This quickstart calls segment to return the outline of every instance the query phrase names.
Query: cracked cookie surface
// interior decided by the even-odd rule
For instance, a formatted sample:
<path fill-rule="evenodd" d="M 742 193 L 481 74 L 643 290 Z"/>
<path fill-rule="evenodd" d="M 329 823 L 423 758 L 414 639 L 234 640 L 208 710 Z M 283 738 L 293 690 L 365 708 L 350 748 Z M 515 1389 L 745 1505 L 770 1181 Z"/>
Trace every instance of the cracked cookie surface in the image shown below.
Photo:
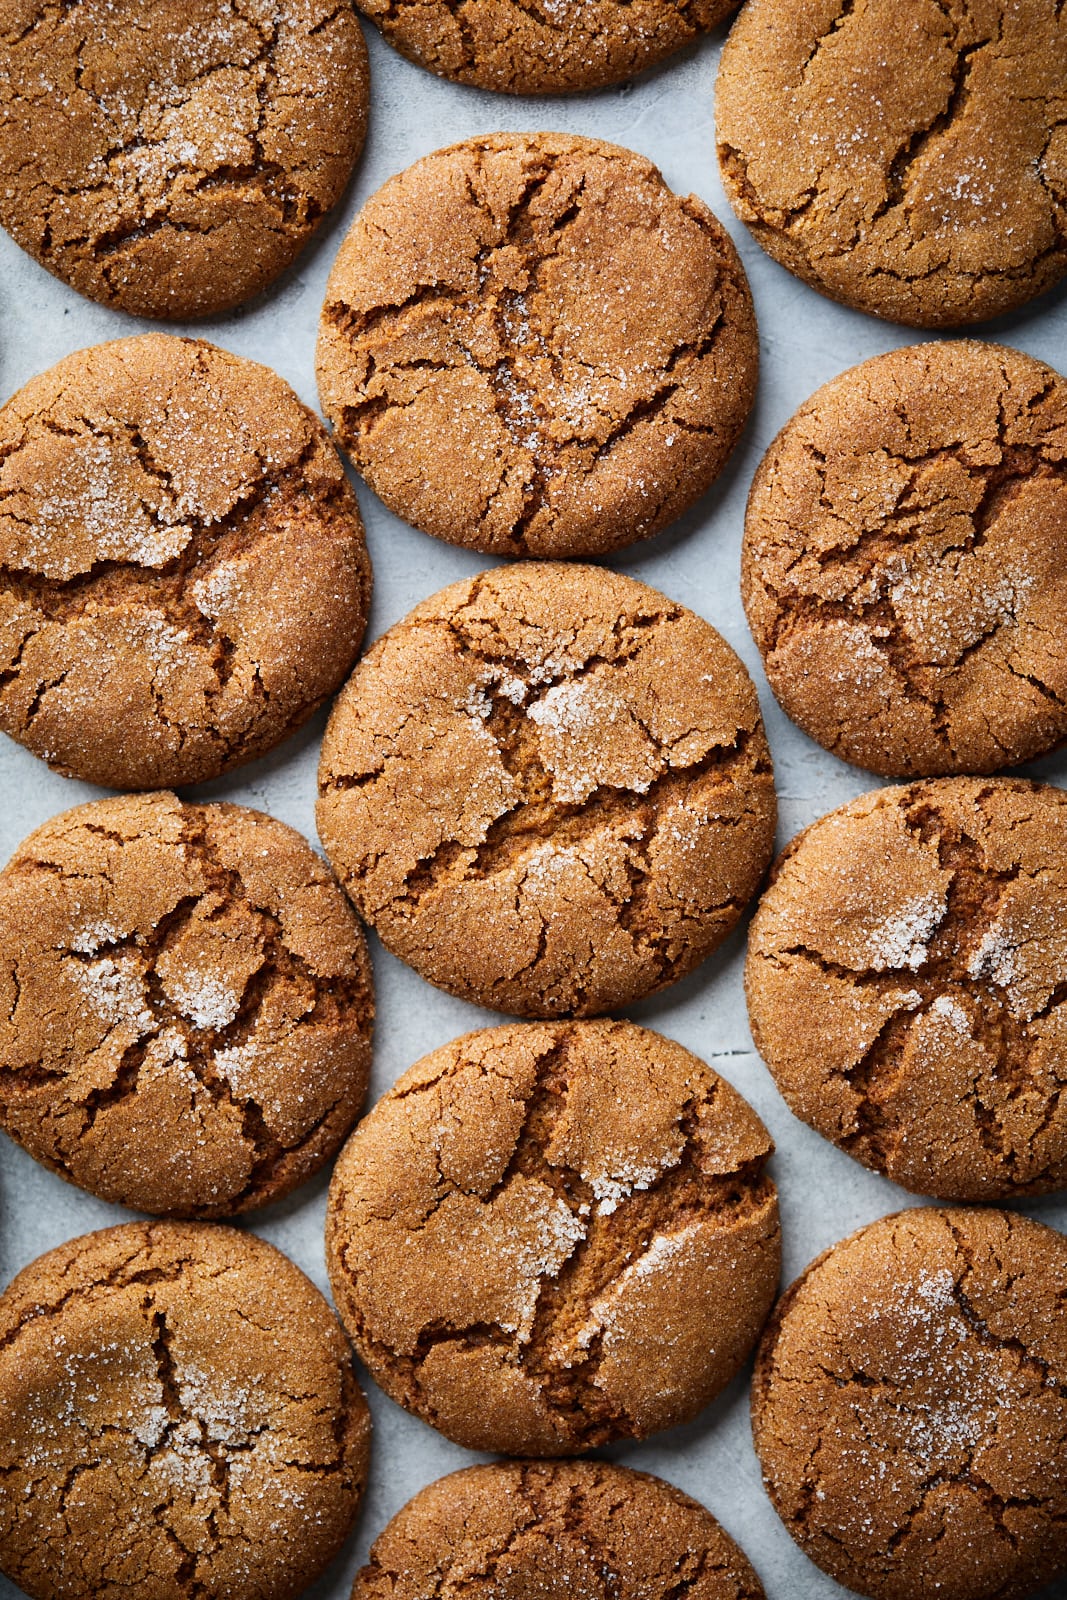
<path fill-rule="evenodd" d="M 365 44 L 350 0 L 106 0 L 4 0 L 0 19 L 0 222 L 39 263 L 84 295 L 136 315 L 182 320 L 228 309 L 256 294 L 287 267 L 341 193 L 364 140 L 369 84 Z"/>
<path fill-rule="evenodd" d="M 457 0 L 356 0 L 360 8 L 400 53 L 436 74 L 466 84 L 513 94 L 557 93 L 592 88 L 620 81 L 652 66 L 711 30 L 735 9 L 740 0 L 697 0 L 683 5 L 666 0 Z"/>
<path fill-rule="evenodd" d="M 0 1300 L 0 1569 L 36 1600 L 92 1595 L 100 1600 L 287 1600 L 303 1590 L 338 1551 L 355 1518 L 368 1470 L 370 1419 L 341 1329 L 321 1293 L 283 1254 L 253 1235 L 207 1224 L 133 1223 L 77 1238 L 39 1258 L 15 1278 Z"/>
<path fill-rule="evenodd" d="M 382 1099 L 345 1145 L 332 1181 L 327 1224 L 327 1258 L 336 1305 L 363 1361 L 391 1397 L 465 1447 L 521 1455 L 567 1454 L 690 1421 L 730 1380 L 745 1360 L 774 1302 L 781 1242 L 775 1185 L 763 1169 L 773 1147 L 764 1125 L 738 1093 L 701 1060 L 668 1039 L 626 1022 L 514 1023 L 467 1035 L 422 1058 Z"/>
<path fill-rule="evenodd" d="M 168 793 L 91 802 L 53 819 L 25 840 L 0 876 L 0 1126 L 47 1166 L 106 1200 L 153 1213 L 207 1217 L 227 1215 L 278 1199 L 314 1173 L 339 1148 L 363 1103 L 370 1067 L 373 1002 L 370 968 L 360 927 L 341 889 L 299 833 L 263 814 L 232 805 L 184 805 Z"/>
<path fill-rule="evenodd" d="M 956 1199 L 1008 1198 L 1067 1187 L 1067 794 L 1057 788 L 1015 780 L 947 779 L 869 793 L 813 824 L 784 852 L 751 925 L 745 983 L 754 1040 L 794 1113 L 858 1159 L 913 1191 Z"/>
<path fill-rule="evenodd" d="M 1051 286 L 1067 271 L 1067 12 L 1058 0 L 912 0 L 905 6 L 886 0 L 748 0 L 722 53 L 716 92 L 717 143 L 724 186 L 734 209 L 769 254 L 816 289 L 865 312 L 915 326 L 954 326 L 1008 312 Z"/>
<path fill-rule="evenodd" d="M 887 776 L 988 772 L 1029 759 L 1067 738 L 1067 380 L 1039 361 L 1003 346 L 955 341 L 907 347 L 865 362 L 823 386 L 789 421 L 768 450 L 751 485 L 742 556 L 742 598 L 773 689 L 784 710 L 810 736 L 842 758 Z"/>
<path fill-rule="evenodd" d="M 764 1590 L 743 1553 L 702 1505 L 658 1478 L 604 1462 L 571 1461 L 555 1463 L 501 1463 L 464 1469 L 428 1485 L 393 1518 L 371 1548 L 369 1563 L 357 1574 L 351 1600 L 509 1600 L 672 1600 L 682 1594 L 696 1600 L 764 1600 Z"/>
<path fill-rule="evenodd" d="M 736 442 L 753 400 L 758 354 L 755 320 L 745 273 L 729 237 L 700 199 L 673 195 L 651 162 L 618 146 L 562 134 L 501 134 L 471 140 L 431 154 L 389 181 L 366 203 L 342 246 L 329 280 L 320 325 L 318 366 L 321 403 L 351 460 L 392 511 L 433 536 L 498 555 L 560 557 L 600 554 L 661 530 L 710 485 Z"/>
<path fill-rule="evenodd" d="M 369 602 L 370 567 L 356 498 L 324 428 L 272 371 L 200 341 L 152 333 L 76 352 L 24 386 L 0 411 L 0 728 L 58 770 L 110 788 L 143 789 L 199 782 L 265 752 L 293 732 L 343 680 L 361 641 Z"/>
<path fill-rule="evenodd" d="M 358 908 L 392 951 L 432 983 L 490 1008 L 533 1016 L 588 1015 L 625 1005 L 685 975 L 728 935 L 757 887 L 772 851 L 776 810 L 772 770 L 755 691 L 740 660 L 709 624 L 656 591 L 605 569 L 553 563 L 515 563 L 448 587 L 419 606 L 377 642 L 338 697 L 325 736 L 319 774 L 318 828 L 328 856 Z"/>
<path fill-rule="evenodd" d="M 823 1253 L 783 1296 L 761 1344 L 752 1389 L 753 1434 L 768 1493 L 786 1527 L 807 1555 L 841 1584 L 875 1600 L 1022 1600 L 1062 1570 L 1067 1557 L 1067 1241 L 1050 1227 L 998 1210 L 919 1209 L 881 1219 Z"/>

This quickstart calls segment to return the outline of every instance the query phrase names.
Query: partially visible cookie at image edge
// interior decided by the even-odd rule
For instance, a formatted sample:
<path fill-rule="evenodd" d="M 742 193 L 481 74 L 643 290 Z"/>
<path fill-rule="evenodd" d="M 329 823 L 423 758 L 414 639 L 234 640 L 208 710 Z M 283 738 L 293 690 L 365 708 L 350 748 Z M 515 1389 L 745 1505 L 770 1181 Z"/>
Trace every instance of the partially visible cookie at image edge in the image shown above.
<path fill-rule="evenodd" d="M 240 7 L 229 0 L 95 0 L 55 6 L 35 0 L 7 7 L 0 23 L 0 221 L 21 247 L 81 294 L 135 315 L 183 320 L 229 309 L 265 288 L 295 257 L 344 188 L 364 140 L 369 90 L 367 52 L 354 9 L 325 0 L 254 0 Z"/>
<path fill-rule="evenodd" d="M 318 368 L 322 405 L 350 459 L 393 512 L 433 536 L 493 554 L 561 558 L 601 554 L 660 531 L 706 490 L 726 462 L 752 405 L 758 362 L 757 326 L 745 273 L 730 238 L 699 197 L 677 197 L 647 159 L 616 145 L 571 135 L 541 133 L 487 135 L 432 153 L 391 179 L 365 203 L 343 244 L 330 275 L 320 326 Z"/>
<path fill-rule="evenodd" d="M 717 142 L 723 182 L 732 206 L 767 252 L 811 286 L 862 311 L 918 327 L 957 326 L 1009 312 L 1055 284 L 1067 270 L 1067 18 L 1058 0 L 1019 0 L 1011 5 L 911 0 L 903 7 L 890 0 L 747 0 L 723 50 L 716 87 Z"/>
<path fill-rule="evenodd" d="M 338 1311 L 368 1369 L 391 1397 L 465 1447 L 521 1455 L 563 1455 L 690 1421 L 736 1375 L 757 1337 L 776 1293 L 780 1254 L 777 1193 L 765 1166 L 774 1146 L 758 1116 L 729 1083 L 681 1045 L 627 1022 L 513 1023 L 466 1035 L 426 1056 L 399 1079 L 349 1139 L 334 1169 L 327 1219 L 327 1261 Z"/>
<path fill-rule="evenodd" d="M 152 333 L 78 351 L 27 383 L 0 412 L 0 728 L 63 773 L 111 788 L 148 789 L 203 781 L 269 750 L 295 730 L 340 683 L 356 655 L 366 622 L 371 573 L 357 500 L 322 424 L 275 372 L 202 341 Z"/>
<path fill-rule="evenodd" d="M 30 1263 L 0 1297 L 0 1569 L 35 1600 L 91 1595 L 100 1600 L 294 1600 L 336 1555 L 352 1526 L 368 1475 L 370 1415 L 352 1370 L 348 1343 L 322 1294 L 285 1255 L 252 1234 L 208 1224 L 130 1223 L 71 1240 Z"/>
<path fill-rule="evenodd" d="M 1029 759 L 1067 738 L 1067 380 L 1042 362 L 1007 347 L 968 340 L 902 347 L 853 367 L 815 391 L 770 444 L 750 487 L 742 555 L 742 599 L 772 687 L 784 710 L 813 738 L 843 758 L 887 776 L 988 772 Z"/>
<path fill-rule="evenodd" d="M 789 1532 L 807 1556 L 838 1582 L 872 1600 L 1024 1600 L 1067 1567 L 1067 1239 L 1049 1227 L 1013 1213 L 984 1209 L 918 1208 L 880 1219 L 818 1256 L 782 1297 L 760 1345 L 752 1387 L 752 1434 L 769 1496 Z"/>
<path fill-rule="evenodd" d="M 553 1600 L 610 1594 L 620 1600 L 668 1600 L 682 1591 L 693 1600 L 764 1600 L 764 1591 L 746 1556 L 703 1506 L 660 1478 L 602 1461 L 499 1463 L 466 1468 L 427 1485 L 396 1514 L 372 1545 L 368 1564 L 357 1573 L 351 1600 L 443 1600 L 461 1587 L 470 1600 L 517 1600 L 534 1594 Z"/>
<path fill-rule="evenodd" d="M 431 0 L 357 0 L 360 7 L 396 49 L 431 72 L 462 83 L 514 94 L 558 93 L 599 87 L 622 80 L 656 63 L 707 33 L 735 9 L 739 0 L 701 0 L 683 6 L 664 0 L 583 0 L 537 5 L 528 0 L 460 0 L 460 4 Z"/>
<path fill-rule="evenodd" d="M 591 1015 L 629 1003 L 691 972 L 734 928 L 770 860 L 776 815 L 773 774 L 755 690 L 739 658 L 708 623 L 653 589 L 602 568 L 561 563 L 513 563 L 450 586 L 428 599 L 377 641 L 335 702 L 321 754 L 317 819 L 320 836 L 339 878 L 387 947 L 432 983 L 490 1008 L 534 1016 Z"/>

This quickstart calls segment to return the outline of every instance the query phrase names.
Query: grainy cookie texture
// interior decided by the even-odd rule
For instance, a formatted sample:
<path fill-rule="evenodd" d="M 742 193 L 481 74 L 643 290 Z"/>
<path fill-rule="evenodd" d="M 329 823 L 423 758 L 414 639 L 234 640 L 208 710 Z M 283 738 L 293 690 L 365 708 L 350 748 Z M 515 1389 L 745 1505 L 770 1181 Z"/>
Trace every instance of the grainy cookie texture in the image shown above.
<path fill-rule="evenodd" d="M 54 818 L 24 841 L 0 877 L 0 1125 L 46 1165 L 103 1198 L 149 1212 L 212 1218 L 276 1200 L 314 1172 L 339 1146 L 359 1112 L 368 1082 L 373 1006 L 370 971 L 361 930 L 344 894 L 299 833 L 260 813 L 229 805 L 183 805 L 171 794 L 154 794 L 94 802 Z"/>
<path fill-rule="evenodd" d="M 327 1223 L 327 1257 L 336 1304 L 363 1360 L 390 1396 L 468 1448 L 534 1455 L 566 1454 L 688 1421 L 735 1375 L 758 1335 L 776 1293 L 780 1248 L 776 1190 L 763 1168 L 774 1146 L 758 1117 L 730 1085 L 681 1046 L 627 1022 L 517 1023 L 464 1036 L 423 1059 L 399 1080 L 350 1139 L 334 1171 Z"/>
<path fill-rule="evenodd" d="M 153 333 L 76 352 L 24 387 L 0 411 L 0 728 L 62 772 L 110 787 L 137 789 L 198 782 L 266 751 L 291 733 L 342 680 L 358 649 L 366 620 L 371 572 L 356 499 L 324 428 L 277 374 L 202 342 Z"/>
<path fill-rule="evenodd" d="M 773 845 L 775 802 L 771 764 L 754 688 L 738 658 L 707 623 L 654 590 L 601 568 L 524 562 L 492 570 L 433 595 L 377 642 L 335 703 L 323 747 L 317 817 L 320 835 L 340 879 L 388 947 L 433 983 L 491 1008 L 538 1016 L 595 1014 L 630 1002 L 690 972 L 733 928 L 761 878 Z"/>
<path fill-rule="evenodd" d="M 777 436 L 754 478 L 748 505 L 742 560 L 742 595 L 776 697 L 804 731 L 843 758 L 889 776 L 991 771 L 1038 755 L 1067 737 L 1067 381 L 1040 361 L 1001 346 L 960 341 L 901 348 L 849 370 L 817 391 Z"/>
<path fill-rule="evenodd" d="M 0 1569 L 36 1600 L 289 1600 L 304 1589 L 336 1553 L 352 1525 L 366 1479 L 371 1420 L 353 1373 L 347 1343 L 323 1296 L 285 1256 L 253 1235 L 203 1224 L 128 1224 L 74 1240 L 41 1257 L 18 1275 L 0 1300 Z"/>
<path fill-rule="evenodd" d="M 767 252 L 819 291 L 873 314 L 916 326 L 950 326 L 977 321 L 1011 310 L 1051 286 L 1067 271 L 1067 14 L 1059 0 L 891 0 L 748 0 L 722 53 L 716 92 L 717 137 L 723 181 L 732 205 Z"/>
<path fill-rule="evenodd" d="M 862 1161 L 915 1191 L 963 1200 L 1009 1197 L 1067 1187 L 1067 794 L 1050 786 L 1007 780 L 951 779 L 874 792 L 841 808 L 803 832 L 784 855 L 751 925 L 746 984 L 754 1039 L 794 1112 Z"/>
<path fill-rule="evenodd" d="M 803 1550 L 839 1583 L 875 1600 L 1022 1600 L 1067 1566 L 1067 1241 L 1056 1231 L 1021 1216 L 997 1211 L 917 1209 L 879 1220 L 818 1257 L 784 1296 L 761 1343 L 752 1390 L 753 1432 L 768 1492 L 785 1525 Z"/>
<path fill-rule="evenodd" d="M 747 1559 L 704 1507 L 662 1480 L 606 1462 L 504 1463 L 468 1468 L 428 1485 L 393 1518 L 371 1548 L 369 1564 L 357 1574 L 351 1600 L 453 1600 L 461 1594 L 473 1600 L 673 1600 L 680 1594 L 699 1600 L 764 1600 L 764 1592 Z"/>
<path fill-rule="evenodd" d="M 140 316 L 183 319 L 228 309 L 261 290 L 287 266 L 341 193 L 364 140 L 369 85 L 365 44 L 350 0 L 33 0 L 4 0 L 0 7 L 0 221 L 26 251 L 82 294 Z"/>
<path fill-rule="evenodd" d="M 429 534 L 490 553 L 560 557 L 601 553 L 659 531 L 710 485 L 733 446 L 753 401 L 758 351 L 754 314 L 744 271 L 728 236 L 699 198 L 675 196 L 649 161 L 615 145 L 559 134 L 502 134 L 468 141 L 434 153 L 392 179 L 365 205 L 343 245 L 329 279 L 320 327 L 318 366 L 322 405 L 354 463 L 392 510 Z"/>
<path fill-rule="evenodd" d="M 457 0 L 358 0 L 361 10 L 377 24 L 390 43 L 415 62 L 444 77 L 485 88 L 517 94 L 556 93 L 590 88 L 620 81 L 652 65 L 710 30 L 735 8 L 739 0 L 696 0 L 681 5 L 675 0 Z"/>

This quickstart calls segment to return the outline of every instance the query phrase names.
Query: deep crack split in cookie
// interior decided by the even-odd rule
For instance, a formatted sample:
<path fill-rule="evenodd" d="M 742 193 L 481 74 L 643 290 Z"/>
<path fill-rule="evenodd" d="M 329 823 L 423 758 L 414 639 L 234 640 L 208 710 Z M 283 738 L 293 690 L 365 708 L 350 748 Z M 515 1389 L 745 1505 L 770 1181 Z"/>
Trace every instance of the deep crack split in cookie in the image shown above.
<path fill-rule="evenodd" d="M 780 1243 L 776 1189 L 764 1167 L 774 1146 L 758 1117 L 732 1087 L 682 1046 L 628 1022 L 516 1023 L 464 1036 L 427 1056 L 402 1077 L 352 1135 L 334 1170 L 327 1223 L 327 1257 L 336 1304 L 363 1361 L 391 1397 L 467 1448 L 521 1455 L 563 1455 L 690 1421 L 739 1371 L 770 1309 L 778 1278 Z"/>
<path fill-rule="evenodd" d="M 825 384 L 796 412 L 767 450 L 750 488 L 742 556 L 742 597 L 772 688 L 786 712 L 812 737 L 841 757 L 888 776 L 988 772 L 1029 759 L 1063 741 L 1067 727 L 1067 380 L 1043 363 L 1004 346 L 958 341 L 905 347 L 865 362 Z"/>
<path fill-rule="evenodd" d="M 1051 286 L 1067 271 L 1067 12 L 1059 0 L 908 0 L 748 0 L 724 48 L 716 89 L 717 140 L 723 182 L 733 207 L 768 253 L 814 288 L 863 311 L 915 326 L 956 326 L 1007 313 Z"/>
<path fill-rule="evenodd" d="M 252 1234 L 208 1224 L 132 1223 L 69 1241 L 25 1267 L 0 1298 L 0 1568 L 34 1600 L 92 1595 L 97 1600 L 294 1600 L 336 1555 L 352 1526 L 367 1477 L 371 1418 L 352 1371 L 350 1348 L 324 1297 L 284 1255 Z"/>
<path fill-rule="evenodd" d="M 562 134 L 485 135 L 432 154 L 387 182 L 360 212 L 331 271 L 320 327 L 318 370 L 323 408 L 350 458 L 392 510 L 431 535 L 493 554 L 560 558 L 600 554 L 659 531 L 703 492 L 721 469 L 744 424 L 755 390 L 758 349 L 752 301 L 742 266 L 729 237 L 700 199 L 673 195 L 650 161 L 618 146 Z"/>
<path fill-rule="evenodd" d="M 136 315 L 182 320 L 225 310 L 258 293 L 290 263 L 341 194 L 364 139 L 369 88 L 366 48 L 352 6 L 325 0 L 30 0 L 4 8 L 0 34 L 0 219 L 19 245 L 81 294 Z"/>
<path fill-rule="evenodd" d="M 205 342 L 152 333 L 78 351 L 26 385 L 0 410 L 0 728 L 64 773 L 112 788 L 144 789 L 200 782 L 269 750 L 296 729 L 339 684 L 359 649 L 369 604 L 370 567 L 357 500 L 324 427 L 278 375 Z"/>
<path fill-rule="evenodd" d="M 520 562 L 448 587 L 422 604 L 376 643 L 335 702 L 319 767 L 318 830 L 339 878 L 387 946 L 431 982 L 490 1008 L 535 1016 L 590 1015 L 625 1005 L 685 975 L 728 935 L 757 887 L 772 850 L 775 819 L 774 779 L 754 687 L 739 659 L 709 624 L 653 589 L 599 567 Z"/>
<path fill-rule="evenodd" d="M 370 1068 L 373 999 L 370 968 L 358 921 L 339 886 L 302 836 L 270 816 L 232 805 L 184 805 L 168 793 L 91 802 L 50 820 L 24 841 L 0 876 L 0 1126 L 47 1166 L 106 1200 L 158 1215 L 219 1217 L 277 1200 L 313 1174 L 339 1148 L 361 1108 Z"/>
<path fill-rule="evenodd" d="M 811 825 L 786 850 L 752 921 L 745 979 L 753 1038 L 793 1112 L 857 1158 L 913 1191 L 959 1200 L 1014 1199 L 1067 1186 L 1067 794 L 1057 788 L 1016 780 L 952 778 L 881 790 L 857 799 Z"/>

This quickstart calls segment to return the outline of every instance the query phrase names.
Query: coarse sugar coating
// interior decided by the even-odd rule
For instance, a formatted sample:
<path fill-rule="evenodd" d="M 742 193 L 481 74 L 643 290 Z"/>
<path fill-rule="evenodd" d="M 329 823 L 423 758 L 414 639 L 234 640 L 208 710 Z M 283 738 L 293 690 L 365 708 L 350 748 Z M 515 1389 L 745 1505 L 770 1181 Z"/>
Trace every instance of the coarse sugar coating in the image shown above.
<path fill-rule="evenodd" d="M 491 554 L 561 558 L 602 554 L 659 531 L 710 486 L 733 447 L 753 402 L 759 354 L 748 282 L 730 238 L 700 199 L 675 195 L 649 160 L 618 146 L 570 134 L 491 134 L 434 152 L 387 182 L 363 207 L 340 250 L 328 283 L 320 325 L 318 368 L 321 403 L 348 455 L 390 509 L 428 534 Z"/>
<path fill-rule="evenodd" d="M 699 0 L 682 6 L 671 0 L 457 0 L 357 0 L 360 7 L 396 49 L 429 71 L 462 83 L 515 94 L 557 93 L 592 88 L 620 81 L 656 63 L 713 28 L 735 8 L 739 0 Z"/>
<path fill-rule="evenodd" d="M 369 604 L 370 568 L 357 501 L 323 426 L 276 373 L 201 341 L 151 333 L 78 351 L 30 382 L 0 409 L 0 728 L 60 771 L 109 788 L 144 789 L 200 782 L 265 752 L 294 731 L 341 682 L 360 646 Z"/>
<path fill-rule="evenodd" d="M 211 1224 L 131 1223 L 72 1240 L 32 1262 L 0 1296 L 0 1569 L 34 1600 L 190 1600 L 292 1600 L 335 1556 L 353 1524 L 367 1476 L 371 1418 L 352 1371 L 348 1345 L 323 1296 L 285 1256 L 253 1235 Z"/>
<path fill-rule="evenodd" d="M 1029 759 L 1062 742 L 1067 729 L 1067 381 L 1041 361 L 1002 346 L 955 340 L 901 348 L 853 367 L 818 390 L 795 414 L 768 449 L 751 485 L 742 556 L 742 598 L 775 695 L 800 728 L 837 755 L 889 777 L 989 771 Z"/>
<path fill-rule="evenodd" d="M 428 1485 L 397 1513 L 372 1546 L 368 1563 L 356 1576 L 351 1600 L 498 1600 L 672 1600 L 680 1591 L 694 1600 L 764 1600 L 764 1591 L 745 1556 L 704 1507 L 661 1479 L 603 1461 L 499 1463 L 467 1468 Z"/>
<path fill-rule="evenodd" d="M 341 889 L 301 835 L 270 816 L 230 804 L 184 805 L 168 793 L 93 801 L 50 820 L 22 842 L 0 879 L 0 1126 L 48 1167 L 106 1200 L 156 1214 L 220 1217 L 276 1200 L 312 1175 L 339 1147 L 362 1105 L 370 1069 L 373 996 L 369 963 L 358 921 Z"/>
<path fill-rule="evenodd" d="M 729 1084 L 681 1045 L 627 1022 L 513 1023 L 466 1035 L 427 1056 L 407 1072 L 354 1132 L 334 1169 L 327 1220 L 327 1258 L 336 1305 L 363 1361 L 390 1396 L 466 1448 L 533 1456 L 569 1455 L 621 1437 L 638 1437 L 689 1420 L 731 1380 L 748 1355 L 773 1301 L 778 1279 L 780 1242 L 776 1188 L 764 1169 L 774 1146 L 758 1116 Z"/>
<path fill-rule="evenodd" d="M 752 920 L 745 980 L 753 1038 L 794 1113 L 858 1159 L 913 1191 L 966 1201 L 1016 1197 L 1067 1187 L 1067 801 L 1062 789 L 1020 780 L 955 778 L 867 793 L 810 826 L 786 850 Z"/>
<path fill-rule="evenodd" d="M 293 259 L 340 196 L 364 141 L 369 89 L 367 52 L 353 7 L 322 0 L 5 0 L 0 9 L 0 221 L 20 246 L 58 277 L 89 298 L 139 316 L 183 320 L 229 309 L 264 289 Z"/>
<path fill-rule="evenodd" d="M 889 0 L 747 0 L 723 49 L 716 88 L 717 142 L 722 179 L 732 206 L 767 252 L 812 287 L 864 312 L 919 327 L 953 326 L 984 320 L 1014 309 L 1055 284 L 1067 270 L 1067 13 L 1059 0 Z"/>
<path fill-rule="evenodd" d="M 806 1554 L 841 1584 L 874 1600 L 1022 1600 L 1061 1573 L 1067 1561 L 1067 1241 L 1055 1230 L 1018 1215 L 994 1210 L 920 1208 L 880 1219 L 823 1253 L 783 1296 L 760 1345 L 752 1389 L 752 1430 L 768 1493 L 785 1526 Z"/>
<path fill-rule="evenodd" d="M 735 926 L 769 862 L 775 823 L 773 775 L 754 687 L 739 659 L 709 624 L 653 589 L 605 569 L 561 563 L 514 563 L 452 585 L 424 602 L 376 643 L 337 699 L 322 748 L 317 819 L 322 842 L 342 883 L 388 947 L 433 984 L 495 1009 L 537 1016 L 596 1014 L 631 1002 L 690 972 Z"/>

